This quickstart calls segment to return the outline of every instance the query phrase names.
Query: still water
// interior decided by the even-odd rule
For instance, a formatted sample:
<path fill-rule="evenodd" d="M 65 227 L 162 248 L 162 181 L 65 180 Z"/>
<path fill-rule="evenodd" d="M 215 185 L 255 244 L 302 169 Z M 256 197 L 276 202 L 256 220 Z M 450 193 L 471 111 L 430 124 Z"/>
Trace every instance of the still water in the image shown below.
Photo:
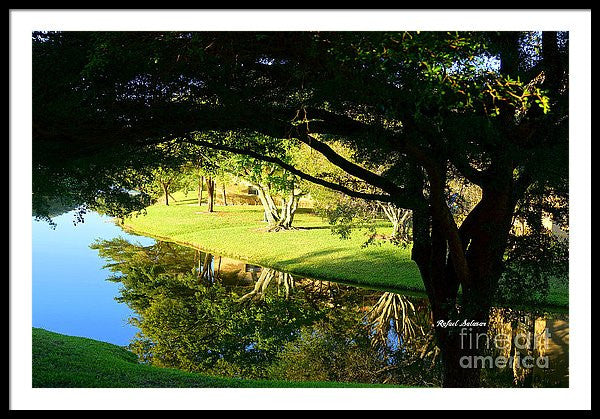
<path fill-rule="evenodd" d="M 70 211 L 52 219 L 56 224 L 55 230 L 45 221 L 33 221 L 32 230 L 32 308 L 33 326 L 68 335 L 81 336 L 126 346 L 137 330 L 127 322 L 134 312 L 124 304 L 118 304 L 114 299 L 119 293 L 119 285 L 106 281 L 107 271 L 101 269 L 105 263 L 89 246 L 96 238 L 109 239 L 121 236 L 144 245 L 151 245 L 155 240 L 143 237 L 129 235 L 112 222 L 110 218 L 94 213 L 87 214 L 84 223 L 73 225 L 74 215 Z"/>
<path fill-rule="evenodd" d="M 83 224 L 73 225 L 73 215 L 68 213 L 55 218 L 58 227 L 54 231 L 46 223 L 33 221 L 33 326 L 65 334 L 88 337 L 129 347 L 143 362 L 218 376 L 291 380 L 340 381 L 436 386 L 440 384 L 439 350 L 435 346 L 429 308 L 425 299 L 304 278 L 170 243 L 127 234 L 106 217 L 93 213 L 87 215 Z M 512 337 L 529 333 L 535 337 L 535 348 L 513 345 L 491 348 L 484 353 L 494 359 L 503 356 L 512 360 L 508 368 L 484 370 L 483 383 L 487 386 L 568 386 L 568 318 L 563 315 L 536 314 L 495 308 L 490 315 L 490 338 L 500 334 Z M 526 356 L 545 361 L 526 368 L 518 361 Z M 545 340 L 541 331 L 550 332 Z"/>

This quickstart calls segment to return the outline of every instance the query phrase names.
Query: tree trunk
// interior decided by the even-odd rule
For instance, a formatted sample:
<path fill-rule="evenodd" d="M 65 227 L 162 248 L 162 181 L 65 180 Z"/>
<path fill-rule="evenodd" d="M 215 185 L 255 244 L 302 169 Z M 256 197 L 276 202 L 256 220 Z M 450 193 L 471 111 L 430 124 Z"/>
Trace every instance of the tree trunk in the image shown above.
<path fill-rule="evenodd" d="M 280 227 L 284 229 L 291 229 L 295 213 L 297 209 L 298 205 L 298 198 L 292 190 L 287 200 L 283 199 L 282 202 Z"/>
<path fill-rule="evenodd" d="M 272 197 L 269 190 L 268 186 L 267 186 L 257 184 L 253 186 L 257 188 L 259 198 L 263 206 L 264 212 L 264 219 L 268 224 L 268 228 L 271 229 L 275 228 L 279 224 L 280 218 L 279 213 Z"/>
<path fill-rule="evenodd" d="M 482 199 L 469 214 L 458 230 L 460 251 L 464 252 L 463 265 L 457 262 L 461 252 L 452 247 L 458 243 L 451 237 L 455 232 L 441 208 L 446 205 L 441 194 L 444 182 L 438 179 L 437 184 L 433 182 L 431 186 L 432 206 L 413 209 L 413 239 L 412 258 L 419 268 L 428 296 L 431 307 L 436 339 L 442 358 L 444 387 L 480 387 L 480 375 L 482 367 L 489 367 L 489 361 L 481 358 L 484 349 L 493 343 L 487 342 L 487 328 L 491 304 L 501 272 L 502 259 L 510 230 L 513 209 L 510 181 L 495 183 L 493 187 L 483 188 Z M 512 174 L 506 170 L 504 179 L 512 179 Z M 476 325 L 469 324 L 461 327 L 463 321 L 479 323 Z M 441 322 L 458 322 L 445 327 Z M 463 291 L 459 297 L 459 287 Z"/>
<path fill-rule="evenodd" d="M 204 176 L 201 176 L 198 182 L 198 206 L 201 206 L 202 200 L 203 186 L 204 180 Z"/>
<path fill-rule="evenodd" d="M 278 296 L 282 288 L 284 293 L 285 299 L 288 299 L 290 295 L 294 288 L 294 279 L 291 274 L 284 272 L 278 272 Z"/>
<path fill-rule="evenodd" d="M 214 258 L 212 254 L 206 252 L 201 271 L 200 282 L 204 281 L 205 285 L 211 285 L 214 281 L 214 271 L 213 260 Z"/>
<path fill-rule="evenodd" d="M 260 276 L 257 281 L 254 285 L 254 289 L 240 297 L 237 301 L 241 302 L 249 300 L 259 301 L 264 299 L 268 287 L 273 278 L 279 273 L 271 268 L 263 268 L 261 272 Z"/>
<path fill-rule="evenodd" d="M 213 178 L 212 177 L 208 177 L 206 182 L 207 186 L 207 196 L 208 212 L 214 212 L 214 201 L 215 189 L 214 191 L 215 182 Z"/>
<path fill-rule="evenodd" d="M 224 206 L 227 206 L 227 199 L 226 194 L 225 183 L 222 184 L 222 188 L 223 202 Z"/>
<path fill-rule="evenodd" d="M 221 275 L 220 270 L 221 268 L 222 256 L 219 256 L 219 260 L 216 272 L 215 273 L 215 279 L 221 279 Z"/>
<path fill-rule="evenodd" d="M 254 184 L 258 191 L 258 195 L 264 209 L 264 219 L 268 224 L 268 229 L 271 231 L 285 230 L 293 228 L 292 225 L 295 213 L 298 206 L 298 200 L 300 195 L 290 192 L 289 196 L 282 198 L 281 208 L 278 208 L 272 196 L 268 185 Z"/>
<path fill-rule="evenodd" d="M 169 204 L 169 189 L 167 184 L 165 183 L 162 184 L 164 194 L 165 196 L 165 205 L 168 206 Z"/>
<path fill-rule="evenodd" d="M 380 206 L 388 219 L 392 224 L 392 234 L 390 237 L 392 241 L 408 240 L 408 230 L 407 225 L 410 218 L 411 212 L 410 210 L 399 208 L 395 206 L 391 203 L 380 203 Z"/>

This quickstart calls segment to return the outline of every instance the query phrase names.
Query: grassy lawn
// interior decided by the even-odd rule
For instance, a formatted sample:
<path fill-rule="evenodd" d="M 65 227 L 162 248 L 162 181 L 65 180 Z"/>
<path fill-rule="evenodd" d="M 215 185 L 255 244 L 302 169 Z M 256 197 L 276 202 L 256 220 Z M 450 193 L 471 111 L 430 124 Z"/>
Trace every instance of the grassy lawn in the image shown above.
<path fill-rule="evenodd" d="M 215 206 L 215 213 L 208 213 L 206 205 L 199 207 L 193 197 L 187 199 L 180 193 L 174 194 L 177 201 L 168 206 L 159 203 L 148 208 L 147 215 L 125 219 L 126 228 L 137 233 L 196 247 L 218 254 L 316 279 L 329 280 L 379 289 L 394 290 L 425 297 L 425 291 L 417 266 L 410 258 L 410 249 L 396 246 L 389 243 L 360 247 L 367 240 L 366 231 L 355 230 L 350 239 L 342 239 L 332 233 L 327 223 L 307 210 L 299 209 L 293 224 L 299 229 L 289 231 L 267 232 L 264 228 L 262 206 L 245 205 L 225 206 Z M 563 308 L 568 306 L 568 288 L 564 283 L 552 284 L 545 305 L 550 308 Z M 390 228 L 383 226 L 378 233 L 388 233 Z"/>
<path fill-rule="evenodd" d="M 32 365 L 33 373 L 32 386 L 39 388 L 53 388 L 150 387 L 287 387 L 389 387 L 391 386 L 364 385 L 356 383 L 322 382 L 299 382 L 231 379 L 210 377 L 198 374 L 185 372 L 173 369 L 161 368 L 137 363 L 136 355 L 119 346 L 86 338 L 63 335 L 37 328 L 32 329 Z"/>

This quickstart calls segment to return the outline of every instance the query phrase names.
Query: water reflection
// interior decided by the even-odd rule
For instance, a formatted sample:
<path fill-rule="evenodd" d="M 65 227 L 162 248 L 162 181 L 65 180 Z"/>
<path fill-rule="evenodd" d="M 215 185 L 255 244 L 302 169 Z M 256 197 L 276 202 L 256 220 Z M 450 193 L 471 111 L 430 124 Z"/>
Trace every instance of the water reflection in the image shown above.
<path fill-rule="evenodd" d="M 136 331 L 126 321 L 133 314 L 126 305 L 114 303 L 114 297 L 119 294 L 118 285 L 103 281 L 108 273 L 100 268 L 103 263 L 96 251 L 90 250 L 89 243 L 97 237 L 109 238 L 123 236 L 131 240 L 139 241 L 144 245 L 155 242 L 150 238 L 128 235 L 109 218 L 95 213 L 90 213 L 86 216 L 85 223 L 73 224 L 75 213 L 69 212 L 52 218 L 53 225 L 32 219 L 32 301 L 32 326 L 74 336 L 83 336 L 120 345 L 126 345 Z"/>
<path fill-rule="evenodd" d="M 500 337 L 504 337 L 504 344 L 492 345 L 485 353 L 495 358 L 501 357 L 508 360 L 506 367 L 499 374 L 497 369 L 493 370 L 494 374 L 487 374 L 487 380 L 490 385 L 502 385 L 508 380 L 512 380 L 513 385 L 521 387 L 541 386 L 546 387 L 568 387 L 568 348 L 569 328 L 566 316 L 539 314 L 502 308 L 493 308 L 490 314 L 489 335 L 496 338 L 499 343 Z"/>
<path fill-rule="evenodd" d="M 137 312 L 133 322 L 140 330 L 129 346 L 144 361 L 154 365 L 229 377 L 321 381 L 339 381 L 434 386 L 441 385 L 441 367 L 427 300 L 393 293 L 370 290 L 300 277 L 166 242 L 157 242 L 150 246 L 141 246 L 120 238 L 92 244 L 114 275 L 108 279 L 122 284 L 120 299 Z M 490 315 L 489 336 L 492 340 L 502 334 L 513 337 L 525 333 L 535 337 L 526 345 L 492 345 L 483 354 L 494 359 L 503 356 L 513 359 L 503 367 L 483 370 L 482 383 L 487 386 L 568 386 L 568 323 L 566 319 L 495 308 Z M 541 357 L 548 356 L 550 368 L 522 366 L 515 355 Z M 551 339 L 541 337 L 540 332 L 552 327 Z"/>

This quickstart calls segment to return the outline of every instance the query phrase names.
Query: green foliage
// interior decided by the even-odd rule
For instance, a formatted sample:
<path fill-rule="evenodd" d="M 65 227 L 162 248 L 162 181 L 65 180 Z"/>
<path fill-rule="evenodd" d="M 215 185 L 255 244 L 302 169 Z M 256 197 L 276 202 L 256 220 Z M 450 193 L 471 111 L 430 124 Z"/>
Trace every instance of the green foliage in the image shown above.
<path fill-rule="evenodd" d="M 159 167 L 153 170 L 152 174 L 154 181 L 151 185 L 145 185 L 144 189 L 153 197 L 154 201 L 158 200 L 159 196 L 164 195 L 166 187 L 169 194 L 170 194 L 183 188 L 186 180 L 180 168 L 174 169 Z"/>
<path fill-rule="evenodd" d="M 501 302 L 511 301 L 530 306 L 536 306 L 548 299 L 548 294 L 558 288 L 568 293 L 569 248 L 568 240 L 559 238 L 548 232 L 541 232 L 537 234 L 528 234 L 516 236 L 511 236 L 504 264 L 504 271 L 499 283 L 497 300 Z"/>
<path fill-rule="evenodd" d="M 379 382 L 381 376 L 376 372 L 385 367 L 385 361 L 382 357 L 379 350 L 371 345 L 367 329 L 355 326 L 360 320 L 360 313 L 353 313 L 345 310 L 340 314 L 336 315 L 334 322 L 320 322 L 308 327 L 303 328 L 298 339 L 287 343 L 279 355 L 278 360 L 271 369 L 272 377 L 276 379 L 299 381 L 337 381 L 371 383 Z"/>
<path fill-rule="evenodd" d="M 147 193 L 139 191 L 152 180 L 151 172 L 144 169 L 135 170 L 131 168 L 130 162 L 117 161 L 97 161 L 91 162 L 87 159 L 79 159 L 64 167 L 38 166 L 34 172 L 32 204 L 33 213 L 37 218 L 49 220 L 57 206 L 77 209 L 77 216 L 75 221 L 82 221 L 84 213 L 91 210 L 121 218 L 133 212 L 141 212 L 152 203 L 152 197 Z M 124 168 L 121 164 L 128 166 Z"/>
<path fill-rule="evenodd" d="M 136 310 L 142 310 L 147 308 L 154 297 L 159 296 L 164 292 L 175 293 L 175 295 L 191 295 L 186 287 L 182 284 L 178 287 L 162 287 L 163 283 L 168 280 L 169 276 L 179 276 L 193 273 L 195 268 L 192 262 L 197 254 L 195 250 L 160 241 L 153 245 L 144 247 L 130 242 L 122 238 L 116 238 L 109 241 L 99 240 L 93 243 L 90 248 L 98 251 L 100 257 L 109 262 L 103 266 L 115 274 L 107 279 L 124 285 L 118 301 L 125 302 Z"/>
<path fill-rule="evenodd" d="M 230 159 L 230 170 L 233 175 L 255 185 L 268 185 L 273 193 L 280 194 L 284 194 L 294 190 L 299 180 L 294 175 L 275 164 L 266 162 L 248 156 L 236 155 Z"/>
<path fill-rule="evenodd" d="M 343 239 L 349 239 L 352 235 L 353 230 L 358 229 L 366 229 L 365 233 L 367 237 L 366 241 L 363 246 L 371 244 L 373 238 L 376 234 L 376 221 L 377 214 L 368 203 L 351 199 L 335 193 L 336 197 L 328 202 L 318 201 L 315 210 L 316 214 L 326 219 L 331 226 L 331 232 Z"/>
<path fill-rule="evenodd" d="M 147 308 L 139 313 L 139 325 L 142 331 L 137 340 L 151 342 L 151 351 L 137 354 L 154 365 L 172 367 L 189 371 L 196 371 L 222 376 L 253 378 L 267 378 L 265 370 L 272 362 L 283 343 L 293 339 L 300 325 L 310 323 L 319 313 L 289 302 L 282 302 L 279 298 L 270 297 L 261 305 L 240 305 L 226 289 L 218 285 L 206 288 L 189 277 L 167 280 L 163 287 L 186 285 L 192 296 L 175 298 L 158 292 Z M 132 347 L 135 351 L 147 346 L 134 343 Z"/>
<path fill-rule="evenodd" d="M 552 108 L 551 120 L 558 123 L 566 109 L 559 92 L 546 90 L 540 71 L 540 36 L 529 32 L 285 32 L 263 33 L 151 32 L 125 33 L 112 32 L 72 33 L 34 33 L 34 161 L 46 162 L 68 143 L 75 154 L 106 153 L 106 144 L 137 146 L 164 140 L 197 137 L 270 156 L 284 156 L 295 139 L 294 129 L 304 125 L 323 141 L 336 140 L 353 152 L 353 160 L 376 172 L 382 163 L 386 166 L 381 173 L 402 187 L 423 181 L 420 177 L 407 177 L 388 169 L 404 166 L 407 158 L 393 137 L 408 137 L 428 154 L 443 156 L 451 150 L 478 168 L 484 168 L 495 149 L 509 150 L 518 166 L 531 163 L 529 144 L 506 142 L 511 128 L 525 129 L 545 118 Z M 85 137 L 92 147 L 76 142 Z M 155 156 L 161 164 L 170 156 Z M 504 114 L 514 116 L 510 124 L 504 118 Z M 564 160 L 555 152 L 556 162 Z"/>
<path fill-rule="evenodd" d="M 303 186 L 308 192 L 313 202 L 313 207 L 315 214 L 327 221 L 331 227 L 331 233 L 343 239 L 350 239 L 353 230 L 363 230 L 366 237 L 363 246 L 372 242 L 377 233 L 377 226 L 387 225 L 379 212 L 377 203 L 350 197 L 339 192 L 306 181 Z M 298 149 L 294 155 L 294 163 L 304 172 L 318 177 L 327 179 L 338 184 L 348 186 L 355 190 L 368 190 L 368 186 L 349 175 L 328 161 L 321 155 L 313 151 L 306 145 Z M 329 144 L 338 153 L 351 161 L 356 161 L 358 158 L 355 152 L 338 142 L 333 142 Z"/>
<path fill-rule="evenodd" d="M 120 275 L 109 278 L 123 285 L 119 301 L 126 303 L 137 312 L 138 318 L 133 320 L 142 332 L 130 348 L 142 359 L 154 365 L 223 376 L 254 378 L 265 378 L 265 369 L 270 364 L 284 342 L 294 338 L 301 325 L 310 323 L 321 315 L 319 311 L 310 309 L 305 303 L 286 302 L 276 295 L 267 295 L 264 304 L 243 305 L 236 302 L 237 297 L 228 289 L 218 283 L 202 283 L 188 263 L 193 259 L 193 250 L 177 246 L 177 253 L 168 242 L 146 247 L 138 246 L 121 239 L 111 241 L 97 242 L 91 247 L 99 250 L 101 256 L 109 261 L 108 268 Z"/>
<path fill-rule="evenodd" d="M 225 170 L 234 176 L 241 178 L 254 185 L 268 185 L 272 193 L 279 194 L 285 194 L 292 191 L 300 186 L 301 181 L 298 177 L 274 163 L 266 162 L 251 156 L 240 154 L 230 154 L 228 159 L 221 164 Z M 297 142 L 292 140 L 280 140 L 256 133 L 244 132 L 228 132 L 226 140 L 240 148 L 260 150 L 260 155 L 277 157 L 285 163 L 292 164 L 298 156 L 297 149 Z"/>

